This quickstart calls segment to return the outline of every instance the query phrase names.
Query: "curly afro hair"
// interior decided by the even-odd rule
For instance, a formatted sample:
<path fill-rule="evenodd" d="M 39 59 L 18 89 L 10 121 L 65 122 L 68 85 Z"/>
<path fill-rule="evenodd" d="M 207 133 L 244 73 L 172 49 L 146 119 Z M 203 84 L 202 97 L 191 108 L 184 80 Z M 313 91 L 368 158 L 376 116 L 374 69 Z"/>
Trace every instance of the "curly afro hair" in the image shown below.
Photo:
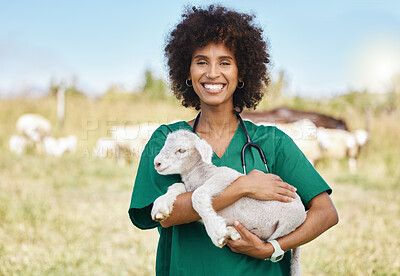
<path fill-rule="evenodd" d="M 263 84 L 268 85 L 270 81 L 267 65 L 270 61 L 267 51 L 267 45 L 262 36 L 262 29 L 254 24 L 253 20 L 256 16 L 229 10 L 225 7 L 210 5 L 207 9 L 195 8 L 197 7 L 188 8 L 182 16 L 182 20 L 170 34 L 166 41 L 165 54 L 169 68 L 169 75 L 171 82 L 171 87 L 176 97 L 182 101 L 182 105 L 186 107 L 193 107 L 198 111 L 200 108 L 200 101 L 192 87 L 188 87 L 185 83 L 189 75 L 192 56 L 193 52 L 199 48 L 204 47 L 210 43 L 222 43 L 235 54 L 239 71 L 238 74 L 243 80 L 245 84 L 244 88 L 235 91 L 233 98 L 234 106 L 234 110 L 239 113 L 243 110 L 244 106 L 248 108 L 255 108 L 261 100 L 264 93 L 263 88 Z"/>

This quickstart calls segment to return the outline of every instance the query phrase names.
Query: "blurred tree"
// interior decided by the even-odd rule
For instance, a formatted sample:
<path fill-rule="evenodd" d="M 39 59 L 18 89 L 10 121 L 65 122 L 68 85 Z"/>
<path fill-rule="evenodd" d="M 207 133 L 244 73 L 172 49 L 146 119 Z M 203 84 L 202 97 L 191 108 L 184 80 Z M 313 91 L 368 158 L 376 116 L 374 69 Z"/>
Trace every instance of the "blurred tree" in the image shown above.
<path fill-rule="evenodd" d="M 141 94 L 141 95 L 146 96 L 152 99 L 165 99 L 167 96 L 167 90 L 168 92 L 167 86 L 163 80 L 155 78 L 150 70 L 146 70 L 145 73 L 145 83 L 142 89 Z"/>
<path fill-rule="evenodd" d="M 285 71 L 281 70 L 280 70 L 278 74 L 278 76 L 276 80 L 272 80 L 270 84 L 267 88 L 267 92 L 271 97 L 273 99 L 279 99 L 282 95 L 282 91 L 286 88 L 288 83 Z"/>
<path fill-rule="evenodd" d="M 52 77 L 50 81 L 49 89 L 49 93 L 51 96 L 55 96 L 57 95 L 57 91 L 58 91 L 61 85 L 61 82 L 57 81 L 56 78 Z"/>
<path fill-rule="evenodd" d="M 400 95 L 400 74 L 396 74 L 395 76 L 394 74 L 392 81 L 393 79 L 394 92 L 396 95 Z"/>
<path fill-rule="evenodd" d="M 108 88 L 106 92 L 101 99 L 113 101 L 116 100 L 132 100 L 133 98 L 133 93 L 127 90 L 123 85 L 119 85 L 113 84 Z"/>
<path fill-rule="evenodd" d="M 387 98 L 386 111 L 389 113 L 393 113 L 399 108 L 400 102 L 400 74 L 397 74 L 392 77 L 392 82 L 393 86 L 390 92 L 388 93 Z"/>
<path fill-rule="evenodd" d="M 83 91 L 81 91 L 78 87 L 78 80 L 77 76 L 74 75 L 70 77 L 70 81 L 60 80 L 55 79 L 57 78 L 52 77 L 50 81 L 49 89 L 49 93 L 50 95 L 55 97 L 57 95 L 57 91 L 61 88 L 59 87 L 64 87 L 66 95 L 71 96 L 75 96 L 86 97 L 86 96 Z"/>
<path fill-rule="evenodd" d="M 284 92 L 288 85 L 287 75 L 285 71 L 281 70 L 280 69 L 277 76 L 271 77 L 271 79 L 270 84 L 266 87 L 264 87 L 265 95 L 260 103 L 257 108 L 259 110 L 264 110 L 273 108 L 279 106 L 284 105 L 286 101 L 284 97 Z"/>

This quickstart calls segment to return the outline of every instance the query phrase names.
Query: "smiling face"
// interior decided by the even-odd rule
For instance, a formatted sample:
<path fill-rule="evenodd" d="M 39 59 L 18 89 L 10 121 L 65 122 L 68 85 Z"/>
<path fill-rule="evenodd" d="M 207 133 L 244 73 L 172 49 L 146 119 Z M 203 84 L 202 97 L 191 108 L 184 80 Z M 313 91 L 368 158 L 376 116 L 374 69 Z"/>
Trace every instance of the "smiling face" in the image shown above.
<path fill-rule="evenodd" d="M 196 49 L 193 54 L 190 69 L 190 74 L 188 79 L 192 81 L 193 87 L 194 90 L 200 99 L 202 108 L 204 105 L 217 106 L 223 104 L 233 105 L 233 95 L 237 87 L 239 79 L 238 74 L 238 69 L 234 53 L 228 49 L 225 45 L 221 44 L 210 43 L 206 47 Z"/>

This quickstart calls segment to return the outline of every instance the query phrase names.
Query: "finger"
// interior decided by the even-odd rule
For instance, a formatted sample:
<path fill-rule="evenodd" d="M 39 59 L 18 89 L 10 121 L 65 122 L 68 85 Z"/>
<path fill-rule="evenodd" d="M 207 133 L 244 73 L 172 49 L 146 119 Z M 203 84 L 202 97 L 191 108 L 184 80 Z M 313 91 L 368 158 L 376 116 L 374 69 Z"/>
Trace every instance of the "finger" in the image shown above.
<path fill-rule="evenodd" d="M 238 221 L 234 221 L 234 226 L 241 236 L 246 238 L 249 237 L 250 232 Z"/>
<path fill-rule="evenodd" d="M 296 192 L 297 190 L 297 188 L 285 182 L 283 183 L 286 185 L 285 188 L 293 192 Z"/>
<path fill-rule="evenodd" d="M 230 244 L 230 242 L 227 243 L 228 249 L 229 247 L 231 251 L 235 253 L 239 253 L 240 251 L 234 246 Z"/>
<path fill-rule="evenodd" d="M 242 241 L 241 239 L 237 240 L 234 240 L 236 241 L 230 240 L 228 240 L 226 245 L 228 245 L 228 247 L 233 248 L 237 248 L 241 245 L 239 244 L 243 242 Z"/>
<path fill-rule="evenodd" d="M 288 197 L 286 196 L 280 195 L 276 195 L 274 199 L 274 200 L 285 203 L 289 203 L 293 201 L 293 198 Z"/>
<path fill-rule="evenodd" d="M 298 195 L 294 192 L 292 192 L 286 189 L 279 188 L 277 191 L 278 194 L 282 196 L 291 197 L 289 198 L 295 199 L 297 196 Z"/>
<path fill-rule="evenodd" d="M 281 182 L 277 181 L 279 185 L 280 188 L 283 188 L 289 190 L 293 192 L 296 192 L 297 190 L 297 188 L 291 185 L 286 182 L 281 181 L 283 182 Z"/>

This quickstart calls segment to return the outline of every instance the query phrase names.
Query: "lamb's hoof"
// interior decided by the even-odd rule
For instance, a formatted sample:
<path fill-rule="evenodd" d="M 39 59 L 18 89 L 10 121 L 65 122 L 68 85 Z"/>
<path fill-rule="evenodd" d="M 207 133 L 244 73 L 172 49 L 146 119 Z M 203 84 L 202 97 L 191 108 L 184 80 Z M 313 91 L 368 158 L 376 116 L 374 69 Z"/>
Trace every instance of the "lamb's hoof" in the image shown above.
<path fill-rule="evenodd" d="M 218 240 L 218 247 L 222 248 L 222 247 L 226 245 L 227 241 L 227 238 L 225 237 L 221 238 Z"/>
<path fill-rule="evenodd" d="M 167 216 L 162 213 L 156 213 L 153 219 L 154 221 L 159 222 L 160 222 L 166 219 L 168 216 Z"/>
<path fill-rule="evenodd" d="M 228 233 L 227 235 L 229 239 L 233 240 L 237 240 L 241 238 L 241 236 L 233 226 L 227 226 Z"/>

